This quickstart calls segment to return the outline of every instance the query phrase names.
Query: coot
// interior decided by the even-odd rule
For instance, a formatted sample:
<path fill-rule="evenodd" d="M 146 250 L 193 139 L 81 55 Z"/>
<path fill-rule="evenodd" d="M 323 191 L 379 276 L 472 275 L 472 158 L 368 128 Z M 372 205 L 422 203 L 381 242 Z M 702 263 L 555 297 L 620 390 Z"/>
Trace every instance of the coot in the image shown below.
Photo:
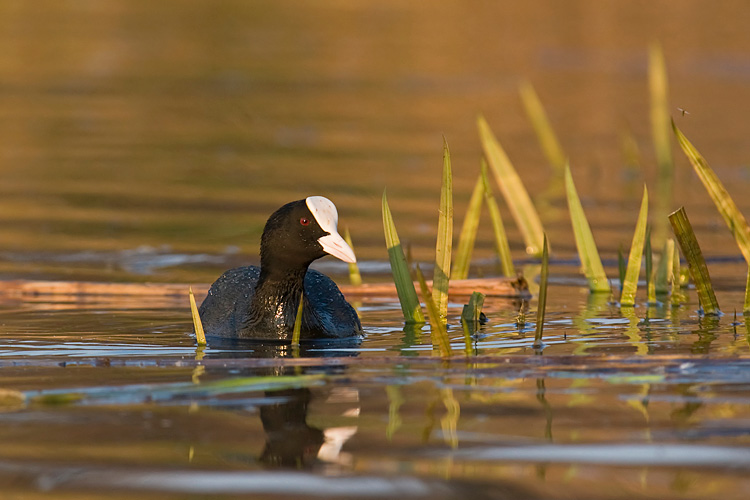
<path fill-rule="evenodd" d="M 199 310 L 206 335 L 229 338 L 271 340 L 291 340 L 301 294 L 304 289 L 304 296 L 301 339 L 307 340 L 349 338 L 361 336 L 362 330 L 357 313 L 345 299 L 334 282 L 322 273 L 307 268 L 313 261 L 329 254 L 349 263 L 357 262 L 354 252 L 337 231 L 338 214 L 335 205 L 328 199 L 319 195 L 285 204 L 272 214 L 266 223 L 261 239 L 261 267 L 249 266 L 232 269 L 226 272 L 214 282 Z"/>

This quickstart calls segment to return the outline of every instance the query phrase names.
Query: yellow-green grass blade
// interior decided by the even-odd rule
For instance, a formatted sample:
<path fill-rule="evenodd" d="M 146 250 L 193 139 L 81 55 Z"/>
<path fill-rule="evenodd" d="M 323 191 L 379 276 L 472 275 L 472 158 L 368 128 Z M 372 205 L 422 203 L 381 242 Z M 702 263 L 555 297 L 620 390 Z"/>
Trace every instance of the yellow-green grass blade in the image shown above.
<path fill-rule="evenodd" d="M 362 284 L 362 280 L 360 271 L 356 262 L 354 263 L 348 263 L 350 282 L 352 286 L 358 286 Z M 348 245 L 353 249 L 354 249 L 349 229 L 347 226 L 344 233 L 344 238 Z"/>
<path fill-rule="evenodd" d="M 566 165 L 566 156 L 551 125 L 546 112 L 532 84 L 524 80 L 520 86 L 519 90 L 523 105 L 527 115 L 530 120 L 535 131 L 541 147 L 546 158 L 550 165 L 558 174 L 562 173 Z"/>
<path fill-rule="evenodd" d="M 481 173 L 474 187 L 463 223 L 460 235 L 454 264 L 451 271 L 451 278 L 460 280 L 468 278 L 472 252 L 474 247 L 480 219 L 482 202 L 484 195 L 484 185 Z"/>
<path fill-rule="evenodd" d="M 743 311 L 744 314 L 750 313 L 750 267 L 749 265 L 748 270 L 746 285 L 746 288 L 744 304 Z"/>
<path fill-rule="evenodd" d="M 482 309 L 485 298 L 484 294 L 474 291 L 471 296 L 468 304 L 464 305 L 461 316 L 461 320 L 464 332 L 465 340 L 465 349 L 467 356 L 473 352 L 473 335 L 479 328 Z"/>
<path fill-rule="evenodd" d="M 568 204 L 576 245 L 584 274 L 588 281 L 590 292 L 610 292 L 610 285 L 603 267 L 594 238 L 575 187 L 570 168 L 567 164 L 565 170 L 565 181 Z"/>
<path fill-rule="evenodd" d="M 620 302 L 621 306 L 631 307 L 635 305 L 635 301 L 644 247 L 648 214 L 648 192 L 645 186 L 640 210 L 634 234 L 628 259 L 628 263 L 624 281 L 622 287 Z"/>
<path fill-rule="evenodd" d="M 462 319 L 461 321 L 462 327 L 464 333 L 465 349 L 465 355 L 470 356 L 473 352 L 473 333 L 468 323 Z"/>
<path fill-rule="evenodd" d="M 516 326 L 519 332 L 525 328 L 526 324 L 526 310 L 527 304 L 523 301 L 520 306 L 515 320 Z"/>
<path fill-rule="evenodd" d="M 193 292 L 191 287 L 189 287 L 189 297 L 191 312 L 194 328 L 196 335 L 196 341 L 199 346 L 203 346 L 207 345 L 206 339 L 200 316 L 198 310 Z"/>
<path fill-rule="evenodd" d="M 549 261 L 547 239 L 545 233 L 543 241 L 542 266 L 541 270 L 537 312 L 536 321 L 535 339 L 533 344 L 535 348 L 541 348 L 542 344 L 543 326 L 545 314 L 547 294 L 548 272 Z"/>
<path fill-rule="evenodd" d="M 618 249 L 618 274 L 620 285 L 619 284 L 620 293 L 622 293 L 622 289 L 625 281 L 626 272 L 627 268 L 627 263 L 624 257 L 624 253 L 621 243 Z"/>
<path fill-rule="evenodd" d="M 474 329 L 476 329 L 479 323 L 485 297 L 483 293 L 474 291 L 472 294 L 468 303 L 463 308 L 461 318 L 466 321 L 474 325 Z"/>
<path fill-rule="evenodd" d="M 681 147 L 725 221 L 733 235 L 746 261 L 750 264 L 750 227 L 721 181 L 703 157 L 672 121 L 674 132 Z"/>
<path fill-rule="evenodd" d="M 471 355 L 473 351 L 473 336 L 479 328 L 482 310 L 485 298 L 484 294 L 474 291 L 471 296 L 468 304 L 464 305 L 462 312 L 461 319 L 465 337 L 465 350 L 467 355 Z"/>
<path fill-rule="evenodd" d="M 444 321 L 447 315 L 449 282 L 452 253 L 453 225 L 452 176 L 450 154 L 447 142 L 444 141 L 443 167 L 436 248 L 436 257 L 433 278 L 433 295 L 440 316 Z"/>
<path fill-rule="evenodd" d="M 708 270 L 700 248 L 684 208 L 682 207 L 668 216 L 680 248 L 688 263 L 691 276 L 695 285 L 701 306 L 705 315 L 720 315 L 720 309 L 711 282 Z"/>
<path fill-rule="evenodd" d="M 388 204 L 386 194 L 384 190 L 382 201 L 382 210 L 385 238 L 392 272 L 402 310 L 406 323 L 424 323 L 425 321 L 412 279 L 410 275 L 409 269 Z"/>
<path fill-rule="evenodd" d="M 300 344 L 301 331 L 303 311 L 304 305 L 304 293 L 300 293 L 300 298 L 294 324 L 293 330 L 292 341 L 292 345 L 297 346 Z"/>
<path fill-rule="evenodd" d="M 448 337 L 446 325 L 441 316 L 434 298 L 418 265 L 416 267 L 416 273 L 427 309 L 431 327 L 431 337 L 433 345 L 438 348 L 441 356 L 446 357 L 451 356 L 451 349 L 450 342 Z"/>
<path fill-rule="evenodd" d="M 674 238 L 669 238 L 665 243 L 663 250 L 659 259 L 655 277 L 655 293 L 658 295 L 663 295 L 669 293 L 669 278 L 671 270 L 673 266 L 674 242 Z"/>
<path fill-rule="evenodd" d="M 646 271 L 647 287 L 647 304 L 656 304 L 656 297 L 655 276 L 653 266 L 653 255 L 651 241 L 651 227 L 647 225 L 647 231 L 645 245 Z"/>
<path fill-rule="evenodd" d="M 544 231 L 541 221 L 526 189 L 511 162 L 494 135 L 484 117 L 480 116 L 478 120 L 478 126 L 480 139 L 485 156 L 514 219 L 522 234 L 525 242 L 527 253 L 538 257 L 542 253 L 543 235 Z"/>
<path fill-rule="evenodd" d="M 673 253 L 671 275 L 671 280 L 672 284 L 671 289 L 671 302 L 672 306 L 679 306 L 684 300 L 682 293 L 680 259 L 679 250 L 677 245 L 673 245 Z"/>
<path fill-rule="evenodd" d="M 497 251 L 501 266 L 502 276 L 511 277 L 517 276 L 514 266 L 507 236 L 497 202 L 492 192 L 489 181 L 486 162 L 482 159 L 481 166 L 481 173 L 484 189 L 484 198 L 487 205 L 490 216 Z"/>

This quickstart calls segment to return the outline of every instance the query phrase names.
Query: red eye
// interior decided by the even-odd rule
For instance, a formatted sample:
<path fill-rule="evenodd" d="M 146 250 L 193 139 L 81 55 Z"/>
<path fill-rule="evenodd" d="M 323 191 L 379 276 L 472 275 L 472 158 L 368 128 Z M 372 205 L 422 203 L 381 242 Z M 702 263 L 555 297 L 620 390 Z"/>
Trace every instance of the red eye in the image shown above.
<path fill-rule="evenodd" d="M 300 224 L 304 226 L 305 226 L 309 225 L 310 221 L 310 220 L 304 217 L 303 216 L 300 220 Z"/>

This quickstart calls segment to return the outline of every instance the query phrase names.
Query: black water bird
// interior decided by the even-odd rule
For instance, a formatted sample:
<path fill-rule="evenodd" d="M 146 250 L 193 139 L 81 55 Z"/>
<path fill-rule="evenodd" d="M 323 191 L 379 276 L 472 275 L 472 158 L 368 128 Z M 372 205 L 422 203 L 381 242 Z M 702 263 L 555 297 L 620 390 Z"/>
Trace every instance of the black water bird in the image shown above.
<path fill-rule="evenodd" d="M 362 328 L 357 314 L 331 279 L 319 272 L 307 268 L 313 261 L 329 254 L 349 263 L 357 262 L 354 252 L 337 231 L 338 214 L 335 205 L 328 199 L 319 195 L 285 204 L 272 214 L 266 223 L 261 239 L 261 267 L 249 266 L 232 269 L 226 272 L 213 283 L 199 311 L 206 335 L 228 338 L 266 340 L 291 340 L 300 298 L 304 292 L 301 340 L 309 340 L 350 338 L 362 336 Z"/>

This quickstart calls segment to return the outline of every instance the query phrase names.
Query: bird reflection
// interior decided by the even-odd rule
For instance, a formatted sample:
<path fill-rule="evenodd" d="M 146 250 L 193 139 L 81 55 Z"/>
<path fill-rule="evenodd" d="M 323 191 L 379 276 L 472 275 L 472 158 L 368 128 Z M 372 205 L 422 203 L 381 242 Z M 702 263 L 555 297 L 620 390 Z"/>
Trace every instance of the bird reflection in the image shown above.
<path fill-rule="evenodd" d="M 359 392 L 355 387 L 327 385 L 323 387 L 307 388 L 293 388 L 263 392 L 267 402 L 260 406 L 260 418 L 266 437 L 265 444 L 258 458 L 259 462 L 269 467 L 309 469 L 321 463 L 348 464 L 351 460 L 350 455 L 341 451 L 344 443 L 357 432 L 357 426 L 319 428 L 308 424 L 308 418 L 311 402 L 323 400 L 328 405 L 343 406 L 342 417 L 355 417 L 359 416 Z M 216 358 L 273 358 L 290 359 L 344 357 L 358 356 L 359 352 L 355 348 L 360 343 L 304 344 L 295 349 L 287 344 L 279 343 L 239 341 L 228 339 L 220 343 L 213 342 L 204 359 Z M 261 376 L 287 376 L 302 375 L 312 367 L 293 364 L 278 363 L 273 366 L 256 367 L 252 373 Z M 320 364 L 313 367 L 316 373 L 323 371 L 329 374 L 346 371 L 345 365 L 328 366 Z"/>
<path fill-rule="evenodd" d="M 323 431 L 307 424 L 308 407 L 312 397 L 311 391 L 305 387 L 301 389 L 290 389 L 264 393 L 270 398 L 277 399 L 275 403 L 263 406 L 260 410 L 260 417 L 266 436 L 266 443 L 259 460 L 266 465 L 280 467 L 309 468 L 315 463 L 319 451 L 325 440 Z"/>

